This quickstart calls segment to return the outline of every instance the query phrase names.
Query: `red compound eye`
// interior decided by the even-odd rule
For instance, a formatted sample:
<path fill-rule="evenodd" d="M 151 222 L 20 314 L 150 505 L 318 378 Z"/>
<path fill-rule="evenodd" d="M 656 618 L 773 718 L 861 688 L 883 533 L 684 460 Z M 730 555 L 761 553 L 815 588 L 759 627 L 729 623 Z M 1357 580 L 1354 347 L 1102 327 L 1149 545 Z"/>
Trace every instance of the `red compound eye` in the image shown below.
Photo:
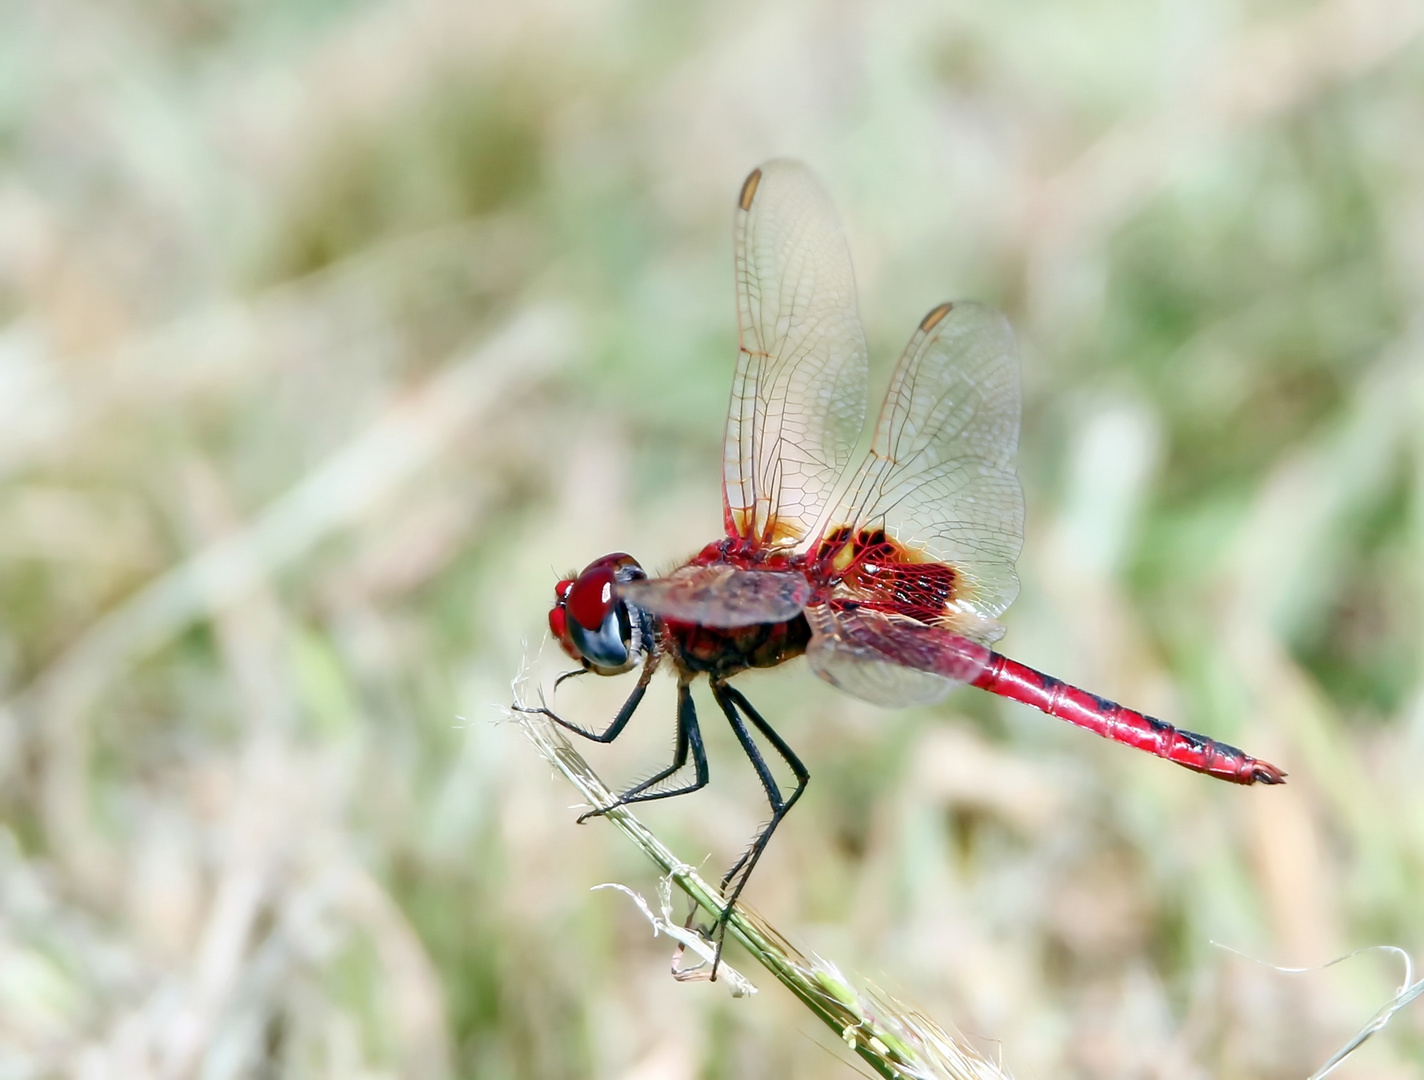
<path fill-rule="evenodd" d="M 565 607 L 578 623 L 587 630 L 593 631 L 600 628 L 613 606 L 613 587 L 615 579 L 613 568 L 605 565 L 589 569 L 573 583 L 565 598 Z"/>

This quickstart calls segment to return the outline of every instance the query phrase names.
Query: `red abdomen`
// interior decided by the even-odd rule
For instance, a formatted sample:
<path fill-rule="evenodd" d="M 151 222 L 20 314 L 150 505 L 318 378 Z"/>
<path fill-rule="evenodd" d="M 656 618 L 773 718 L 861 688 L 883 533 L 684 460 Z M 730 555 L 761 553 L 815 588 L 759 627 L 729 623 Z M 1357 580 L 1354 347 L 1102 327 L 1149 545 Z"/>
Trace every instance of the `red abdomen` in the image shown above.
<path fill-rule="evenodd" d="M 1252 757 L 1233 746 L 1173 726 L 1067 684 L 1002 655 L 993 652 L 989 665 L 972 685 L 1021 702 L 1110 739 L 1141 749 L 1196 771 L 1239 784 L 1283 784 L 1286 774 L 1274 765 Z"/>

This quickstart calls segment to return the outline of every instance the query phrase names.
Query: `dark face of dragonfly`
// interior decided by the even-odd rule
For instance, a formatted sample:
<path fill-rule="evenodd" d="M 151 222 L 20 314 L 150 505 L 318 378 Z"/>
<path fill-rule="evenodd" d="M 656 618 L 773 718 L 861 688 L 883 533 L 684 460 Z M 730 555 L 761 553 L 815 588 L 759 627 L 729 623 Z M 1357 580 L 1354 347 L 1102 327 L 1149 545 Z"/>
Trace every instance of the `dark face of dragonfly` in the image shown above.
<path fill-rule="evenodd" d="M 642 660 L 649 647 L 650 620 L 646 613 L 630 606 L 616 595 L 616 583 L 646 578 L 646 574 L 632 557 L 622 553 L 615 553 L 596 560 L 575 578 L 562 580 L 556 586 L 555 606 L 549 612 L 550 629 L 566 653 L 598 674 L 615 675 L 628 671 Z"/>

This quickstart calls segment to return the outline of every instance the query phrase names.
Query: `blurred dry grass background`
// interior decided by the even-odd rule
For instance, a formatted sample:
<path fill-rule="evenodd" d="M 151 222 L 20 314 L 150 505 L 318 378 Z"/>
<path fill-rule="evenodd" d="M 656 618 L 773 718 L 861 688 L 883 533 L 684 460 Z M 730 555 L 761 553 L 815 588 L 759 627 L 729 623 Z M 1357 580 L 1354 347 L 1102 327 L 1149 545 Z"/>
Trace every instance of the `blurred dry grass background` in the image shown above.
<path fill-rule="evenodd" d="M 921 313 L 943 298 L 976 297 L 1004 307 L 1024 341 L 1027 542 L 1006 647 L 1021 660 L 1275 760 L 1292 773 L 1286 789 L 1248 791 L 1211 782 L 966 690 L 935 710 L 881 712 L 833 692 L 800 668 L 746 678 L 745 688 L 802 752 L 815 777 L 747 893 L 775 925 L 959 1028 L 1022 1077 L 1303 1078 L 1391 993 L 1398 972 L 1376 957 L 1287 977 L 1210 946 L 1215 939 L 1279 964 L 1318 964 L 1367 943 L 1424 951 L 1424 15 L 1416 0 L 1100 0 L 1094 4 L 776 3 L 131 0 L 21 3 L 0 11 L 0 1077 L 618 1077 L 633 1080 L 852 1076 L 844 1050 L 772 984 L 750 1002 L 668 980 L 668 948 L 603 880 L 652 891 L 652 871 L 606 826 L 574 827 L 568 791 L 493 711 L 546 611 L 554 575 L 616 548 L 665 567 L 717 534 L 719 437 L 734 349 L 729 208 L 742 175 L 771 154 L 804 156 L 827 182 L 846 222 L 880 378 Z M 755 779 L 727 733 L 709 724 L 713 787 L 642 814 L 687 856 L 728 863 L 763 813 Z M 663 684 L 623 741 L 590 756 L 615 783 L 663 760 L 671 733 L 670 687 Z M 1338 1074 L 1387 1080 L 1424 1075 L 1424 1014 L 1416 1005 Z M 624 687 L 576 685 L 561 702 L 589 718 L 608 714 Z"/>

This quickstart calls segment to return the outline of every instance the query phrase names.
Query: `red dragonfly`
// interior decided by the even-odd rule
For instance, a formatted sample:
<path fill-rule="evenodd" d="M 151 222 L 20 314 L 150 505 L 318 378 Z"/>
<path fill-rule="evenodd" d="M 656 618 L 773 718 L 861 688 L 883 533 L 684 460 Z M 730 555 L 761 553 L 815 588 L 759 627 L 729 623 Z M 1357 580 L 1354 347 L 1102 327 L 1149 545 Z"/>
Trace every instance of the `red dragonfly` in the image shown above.
<path fill-rule="evenodd" d="M 607 744 L 625 730 L 659 664 L 670 660 L 678 679 L 676 743 L 672 763 L 618 797 L 619 805 L 686 794 L 708 783 L 708 765 L 689 686 L 701 674 L 760 777 L 772 810 L 769 821 L 721 881 L 726 904 L 719 932 L 772 834 L 805 789 L 810 774 L 789 745 L 728 680 L 748 668 L 772 667 L 803 654 L 818 676 L 866 701 L 889 707 L 932 703 L 965 682 L 1196 771 L 1239 784 L 1284 782 L 1282 770 L 1223 743 L 1175 727 L 1050 677 L 990 649 L 1004 631 L 996 620 L 1018 593 L 1015 563 L 1023 542 L 1023 498 L 1014 467 L 1021 412 L 1015 340 L 1003 315 L 975 302 L 942 303 L 921 320 L 895 369 L 868 454 L 854 471 L 847 469 L 867 412 L 867 354 L 848 249 L 829 199 L 803 164 L 777 159 L 751 172 L 741 188 L 735 218 L 735 265 L 740 342 L 725 433 L 723 501 L 725 534 L 665 577 L 650 578 L 629 554 L 608 554 L 558 584 L 549 620 L 552 633 L 581 668 L 563 675 L 640 673 L 632 692 L 607 727 L 596 733 L 538 709 L 582 736 Z M 753 738 L 753 729 L 786 761 L 796 785 L 785 795 Z M 695 777 L 681 786 L 665 787 L 691 756 Z"/>

